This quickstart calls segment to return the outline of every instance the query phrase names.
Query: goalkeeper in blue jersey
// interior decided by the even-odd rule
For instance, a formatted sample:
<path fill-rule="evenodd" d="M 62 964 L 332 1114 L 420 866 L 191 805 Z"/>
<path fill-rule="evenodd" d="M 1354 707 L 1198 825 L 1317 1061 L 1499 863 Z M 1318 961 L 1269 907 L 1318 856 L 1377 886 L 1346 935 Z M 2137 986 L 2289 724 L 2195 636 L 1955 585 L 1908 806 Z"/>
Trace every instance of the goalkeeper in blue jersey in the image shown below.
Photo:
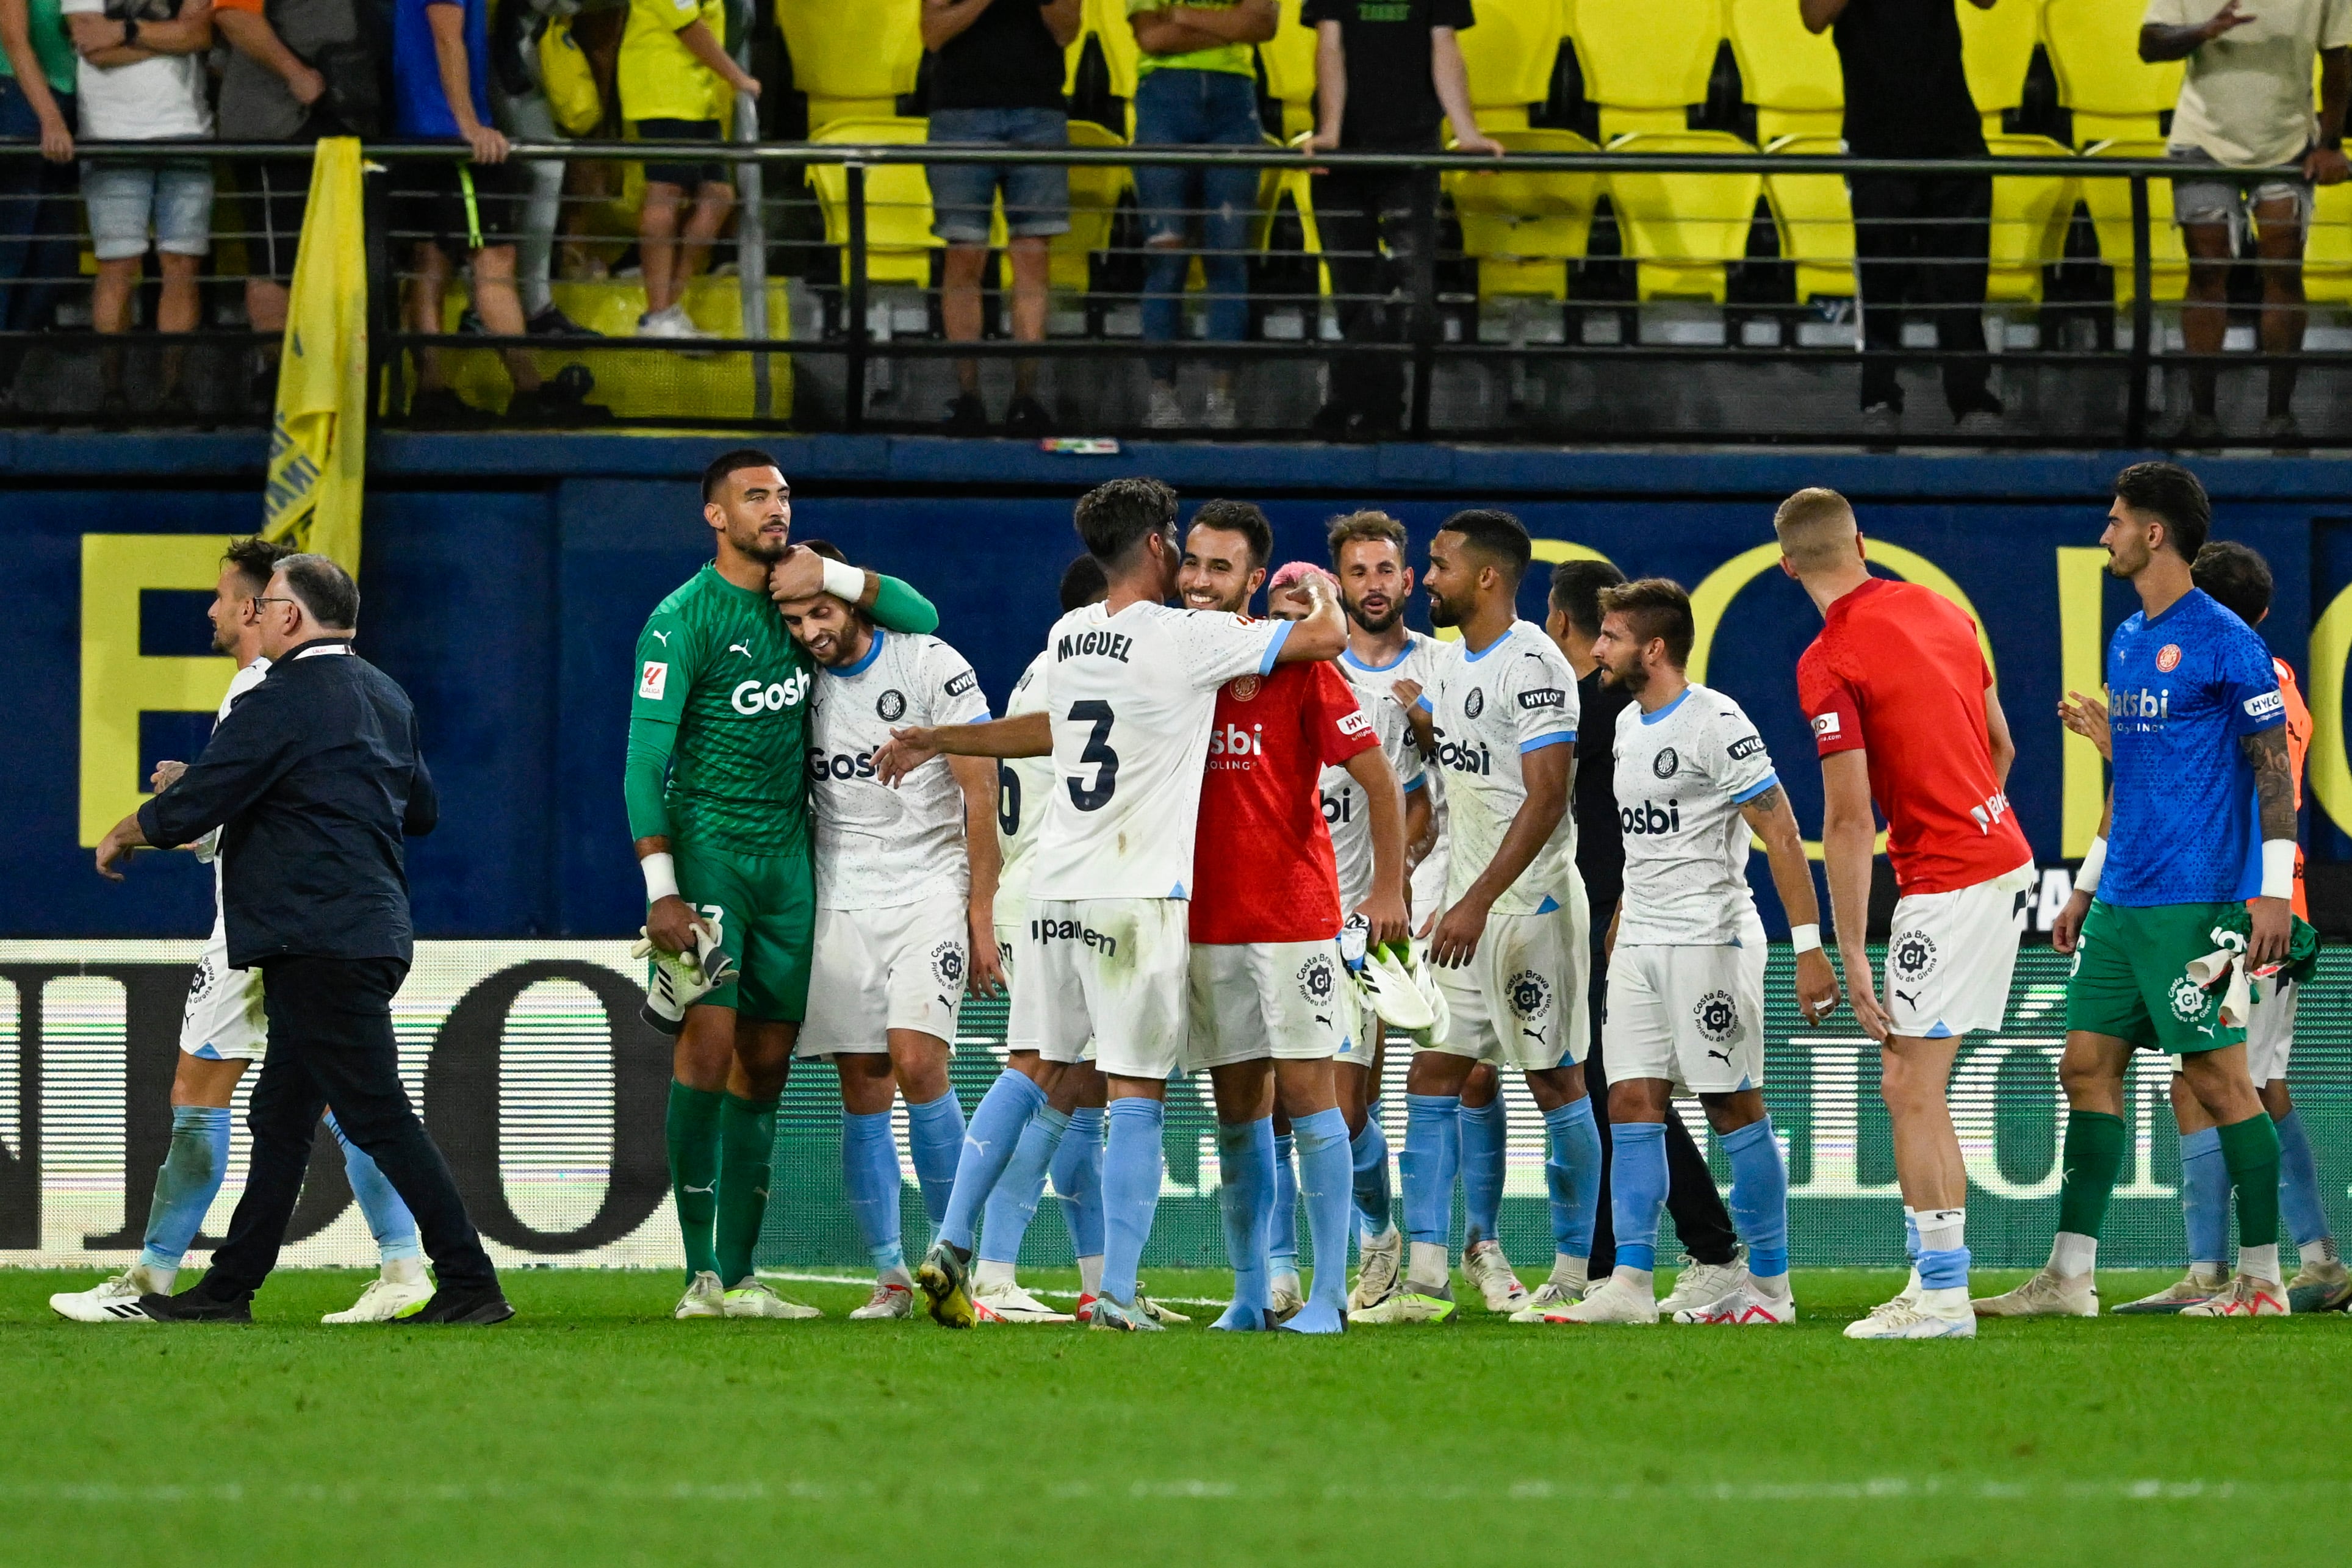
<path fill-rule="evenodd" d="M 2280 1141 L 2250 1078 L 2242 1027 L 2223 1021 L 2220 994 L 2189 974 L 2190 964 L 2242 940 L 2249 974 L 2286 958 L 2292 937 L 2296 810 L 2284 703 L 2267 645 L 2244 622 L 2193 584 L 2190 564 L 2206 540 L 2211 509 L 2200 481 L 2176 464 L 2137 463 L 2119 474 L 2103 542 L 2113 574 L 2133 582 L 2143 606 L 2116 631 L 2107 656 L 2114 769 L 2105 817 L 2053 934 L 2055 950 L 2074 954 L 2060 1077 L 2069 1102 L 2058 1235 L 2047 1267 L 2014 1291 L 1974 1303 L 1979 1316 L 2095 1315 L 2099 1309 L 2093 1278 L 2101 1224 L 2130 1142 L 2123 1092 L 2131 1051 L 2143 1048 L 2178 1056 L 2187 1086 L 2214 1121 L 2240 1216 L 2240 1270 L 2224 1291 L 2182 1315 L 2225 1317 L 2284 1315 L 2289 1308 L 2278 1265 Z M 2252 930 L 2242 940 L 2220 928 L 2242 909 Z"/>

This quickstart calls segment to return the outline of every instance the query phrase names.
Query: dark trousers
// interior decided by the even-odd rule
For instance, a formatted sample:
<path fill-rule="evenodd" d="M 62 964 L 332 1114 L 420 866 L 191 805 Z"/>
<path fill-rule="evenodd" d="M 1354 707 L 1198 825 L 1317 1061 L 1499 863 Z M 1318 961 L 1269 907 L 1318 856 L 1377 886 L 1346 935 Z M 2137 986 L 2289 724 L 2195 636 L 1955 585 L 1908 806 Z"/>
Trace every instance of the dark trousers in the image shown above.
<path fill-rule="evenodd" d="M 1312 200 L 1343 339 L 1350 342 L 1402 342 L 1408 332 L 1417 233 L 1413 216 L 1415 176 L 1410 173 L 1337 172 L 1312 177 Z M 1404 360 L 1394 354 L 1341 353 L 1330 362 L 1329 403 L 1362 415 L 1375 426 L 1391 430 L 1402 423 L 1405 380 Z"/>
<path fill-rule="evenodd" d="M 201 1289 L 222 1300 L 253 1293 L 273 1268 L 300 1190 L 320 1113 L 331 1103 L 345 1138 L 372 1156 L 415 1216 L 441 1288 L 463 1291 L 496 1286 L 495 1271 L 469 1220 L 450 1171 L 410 1103 L 401 1079 L 390 1005 L 408 966 L 393 958 L 350 960 L 290 955 L 262 965 L 269 1046 L 250 1098 L 251 1157 L 245 1189 Z"/>
<path fill-rule="evenodd" d="M 1700 1263 L 1727 1264 L 1736 1256 L 1737 1237 L 1705 1157 L 1678 1115 L 1669 1111 L 1664 1125 L 1670 1184 L 1667 1205 L 1684 1247 Z M 1603 1153 L 1601 1190 L 1589 1266 L 1591 1279 L 1601 1279 L 1614 1266 L 1614 1240 L 1610 1188 L 1613 1146 L 1608 1111 L 1609 1091 L 1601 1040 L 1606 994 L 1607 960 L 1598 942 L 1591 952 L 1590 991 L 1592 1039 L 1585 1065 L 1588 1094 L 1592 1102 Z"/>
<path fill-rule="evenodd" d="M 1981 314 L 1986 295 L 1992 191 L 1990 178 L 1902 175 L 1851 175 L 1849 186 L 1854 225 L 1864 347 L 1875 354 L 1897 354 L 1906 305 L 1924 310 L 1938 330 L 1940 347 L 1954 356 L 1942 363 L 1944 394 L 1955 417 L 1996 406 L 1986 387 L 1989 371 Z M 1903 405 L 1895 357 L 1864 359 L 1861 400 L 1864 407 L 1883 403 Z"/>

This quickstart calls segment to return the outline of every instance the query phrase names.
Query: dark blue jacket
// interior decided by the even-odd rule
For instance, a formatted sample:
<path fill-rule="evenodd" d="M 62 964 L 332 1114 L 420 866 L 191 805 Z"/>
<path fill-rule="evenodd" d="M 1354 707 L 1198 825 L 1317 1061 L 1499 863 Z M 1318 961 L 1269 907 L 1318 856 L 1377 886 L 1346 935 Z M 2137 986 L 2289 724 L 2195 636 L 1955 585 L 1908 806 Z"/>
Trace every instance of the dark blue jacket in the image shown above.
<path fill-rule="evenodd" d="M 202 753 L 173 784 L 143 805 L 137 815 L 147 842 L 163 848 L 184 845 L 219 825 L 228 963 L 244 969 L 279 956 L 411 959 L 413 936 L 403 838 L 429 832 L 437 819 L 437 799 L 421 752 L 415 715 L 405 691 L 373 665 L 348 652 L 343 639 L 320 639 L 290 650 L 219 721 Z"/>

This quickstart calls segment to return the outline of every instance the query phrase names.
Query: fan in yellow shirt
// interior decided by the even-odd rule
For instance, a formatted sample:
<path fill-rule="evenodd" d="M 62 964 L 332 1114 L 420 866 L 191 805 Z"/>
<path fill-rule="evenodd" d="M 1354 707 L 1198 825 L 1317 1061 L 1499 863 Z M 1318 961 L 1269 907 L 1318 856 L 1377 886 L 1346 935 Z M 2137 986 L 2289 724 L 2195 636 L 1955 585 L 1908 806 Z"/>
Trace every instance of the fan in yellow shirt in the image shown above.
<path fill-rule="evenodd" d="M 623 112 L 645 141 L 722 141 L 737 92 L 757 98 L 761 84 L 733 61 L 723 46 L 727 0 L 632 0 L 619 55 L 617 85 Z M 647 160 L 638 235 L 646 307 L 637 324 L 638 337 L 698 339 L 712 336 L 694 324 L 681 304 L 687 284 L 707 256 L 735 200 L 724 163 Z M 694 198 L 681 232 L 680 211 L 691 189 Z"/>

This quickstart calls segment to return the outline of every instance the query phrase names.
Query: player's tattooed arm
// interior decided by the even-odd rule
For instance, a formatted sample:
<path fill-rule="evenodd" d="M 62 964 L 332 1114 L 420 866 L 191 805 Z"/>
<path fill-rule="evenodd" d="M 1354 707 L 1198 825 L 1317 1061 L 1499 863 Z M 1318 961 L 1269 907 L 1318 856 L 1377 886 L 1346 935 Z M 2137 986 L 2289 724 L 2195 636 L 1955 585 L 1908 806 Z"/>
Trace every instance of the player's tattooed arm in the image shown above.
<path fill-rule="evenodd" d="M 2264 839 L 2294 839 L 2297 835 L 2297 818 L 2291 758 L 2285 727 L 2279 726 L 2241 738 L 2241 749 L 2253 767 L 2260 810 L 2262 836 Z"/>
<path fill-rule="evenodd" d="M 891 740 L 875 752 L 874 762 L 877 776 L 885 784 L 895 787 L 905 776 L 929 761 L 943 755 L 1003 759 L 1049 755 L 1053 747 L 1049 715 L 1039 712 L 968 724 L 893 730 Z"/>
<path fill-rule="evenodd" d="M 1774 884 L 1790 925 L 1820 925 L 1820 910 L 1803 840 L 1784 789 L 1776 782 L 1739 806 L 1744 819 L 1764 843 Z M 1825 952 L 1817 947 L 1797 957 L 1796 991 L 1801 1012 L 1808 1023 L 1819 1022 L 1833 1009 L 1840 998 L 1839 985 Z"/>

